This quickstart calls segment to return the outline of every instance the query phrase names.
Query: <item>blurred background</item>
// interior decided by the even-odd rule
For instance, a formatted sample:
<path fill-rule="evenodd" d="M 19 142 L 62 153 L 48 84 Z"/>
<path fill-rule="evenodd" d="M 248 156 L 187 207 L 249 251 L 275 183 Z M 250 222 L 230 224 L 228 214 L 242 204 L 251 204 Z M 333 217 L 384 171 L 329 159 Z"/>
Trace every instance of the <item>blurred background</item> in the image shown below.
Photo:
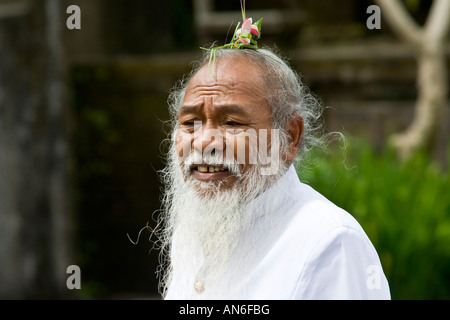
<path fill-rule="evenodd" d="M 170 88 L 190 70 L 189 62 L 201 56 L 200 46 L 227 42 L 241 16 L 239 1 L 187 0 L 0 0 L 0 299 L 159 299 L 156 272 L 159 257 L 148 231 L 144 229 L 137 242 L 139 231 L 147 225 L 154 227 L 157 211 L 160 207 L 160 183 L 156 172 L 164 166 L 164 150 L 160 143 L 166 138 L 168 114 L 166 102 Z M 279 48 L 326 107 L 323 117 L 326 131 L 340 131 L 347 137 L 346 142 L 332 143 L 327 151 L 317 150 L 298 170 L 300 177 L 357 218 L 375 245 L 390 283 L 393 299 L 450 299 L 450 197 L 449 154 L 450 112 L 447 97 L 450 44 L 448 33 L 450 16 L 446 0 L 396 0 L 392 6 L 370 0 L 257 0 L 246 0 L 247 16 L 257 19 L 263 16 L 261 45 Z M 79 265 L 81 272 L 81 289 L 69 290 L 66 285 L 68 265 Z M 70 4 L 80 7 L 81 29 L 69 29 L 66 24 L 73 12 L 65 12 Z M 381 28 L 373 28 L 376 11 L 366 10 L 373 4 L 380 5 Z"/>

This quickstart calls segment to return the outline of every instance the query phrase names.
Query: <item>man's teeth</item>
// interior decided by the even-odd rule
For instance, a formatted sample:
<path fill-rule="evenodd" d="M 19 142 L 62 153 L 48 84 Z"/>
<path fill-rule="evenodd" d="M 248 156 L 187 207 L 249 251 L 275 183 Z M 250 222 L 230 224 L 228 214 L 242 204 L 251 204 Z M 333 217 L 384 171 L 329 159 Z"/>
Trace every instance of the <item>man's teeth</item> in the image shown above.
<path fill-rule="evenodd" d="M 225 168 L 221 168 L 213 166 L 198 166 L 197 169 L 200 172 L 208 172 L 212 173 L 213 172 L 217 172 L 222 171 L 222 172 L 226 170 Z"/>

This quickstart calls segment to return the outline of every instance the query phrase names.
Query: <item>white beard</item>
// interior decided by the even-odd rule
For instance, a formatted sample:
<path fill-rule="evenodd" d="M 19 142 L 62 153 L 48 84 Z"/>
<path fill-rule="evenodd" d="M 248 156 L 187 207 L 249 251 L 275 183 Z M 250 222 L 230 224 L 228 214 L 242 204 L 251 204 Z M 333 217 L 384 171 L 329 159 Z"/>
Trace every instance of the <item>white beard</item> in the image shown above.
<path fill-rule="evenodd" d="M 233 172 L 237 180 L 232 187 L 224 190 L 218 182 L 200 182 L 190 175 L 189 170 L 184 170 L 186 177 L 186 182 L 175 151 L 173 147 L 168 165 L 163 172 L 167 188 L 163 200 L 164 205 L 163 216 L 164 229 L 160 237 L 163 259 L 167 260 L 162 263 L 159 270 L 162 276 L 160 280 L 161 292 L 164 296 L 172 280 L 179 279 L 192 279 L 208 283 L 208 288 L 214 288 L 226 270 L 237 245 L 244 235 L 249 234 L 255 218 L 248 209 L 251 202 L 261 194 L 284 174 L 287 166 L 281 166 L 277 174 L 269 176 L 260 174 L 261 165 L 254 165 L 244 174 L 240 174 L 239 166 L 231 163 L 227 164 L 226 159 L 203 156 L 204 163 L 215 164 L 219 160 Z M 187 169 L 191 159 L 186 158 L 184 162 Z M 198 190 L 208 190 L 207 194 Z M 194 280 L 191 285 L 194 286 Z"/>

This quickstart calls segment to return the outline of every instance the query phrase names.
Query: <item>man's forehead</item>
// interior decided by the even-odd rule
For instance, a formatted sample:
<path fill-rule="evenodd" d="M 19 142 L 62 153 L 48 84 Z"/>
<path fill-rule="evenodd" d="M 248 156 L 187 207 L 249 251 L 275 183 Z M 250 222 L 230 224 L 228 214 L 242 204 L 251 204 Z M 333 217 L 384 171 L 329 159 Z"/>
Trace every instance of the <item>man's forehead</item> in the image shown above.
<path fill-rule="evenodd" d="M 225 81 L 234 80 L 245 81 L 248 77 L 252 77 L 252 78 L 260 76 L 261 70 L 257 65 L 246 58 L 236 58 L 227 57 L 223 58 L 217 59 L 213 62 L 208 63 L 202 66 L 194 76 L 194 78 L 201 77 L 205 83 L 213 83 Z"/>
<path fill-rule="evenodd" d="M 259 69 L 252 64 L 244 61 L 226 59 L 213 65 L 209 64 L 204 65 L 191 79 L 186 89 L 185 100 L 186 103 L 195 103 L 192 99 L 197 99 L 201 97 L 214 96 L 215 100 L 222 98 L 229 100 L 237 96 L 251 96 L 260 98 L 264 97 L 265 90 L 264 81 L 262 81 Z"/>

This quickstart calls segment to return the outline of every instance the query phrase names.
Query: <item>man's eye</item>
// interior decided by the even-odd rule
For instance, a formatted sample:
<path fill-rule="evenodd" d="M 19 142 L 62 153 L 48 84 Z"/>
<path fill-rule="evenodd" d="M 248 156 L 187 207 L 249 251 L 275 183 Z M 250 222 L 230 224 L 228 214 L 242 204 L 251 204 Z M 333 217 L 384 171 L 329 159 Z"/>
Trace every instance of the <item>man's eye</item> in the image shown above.
<path fill-rule="evenodd" d="M 194 126 L 194 123 L 196 123 L 192 120 L 188 120 L 190 121 L 185 121 L 181 122 L 182 125 L 187 126 Z"/>
<path fill-rule="evenodd" d="M 243 124 L 233 121 L 229 121 L 225 123 L 227 124 L 225 125 L 232 126 L 239 126 Z"/>

